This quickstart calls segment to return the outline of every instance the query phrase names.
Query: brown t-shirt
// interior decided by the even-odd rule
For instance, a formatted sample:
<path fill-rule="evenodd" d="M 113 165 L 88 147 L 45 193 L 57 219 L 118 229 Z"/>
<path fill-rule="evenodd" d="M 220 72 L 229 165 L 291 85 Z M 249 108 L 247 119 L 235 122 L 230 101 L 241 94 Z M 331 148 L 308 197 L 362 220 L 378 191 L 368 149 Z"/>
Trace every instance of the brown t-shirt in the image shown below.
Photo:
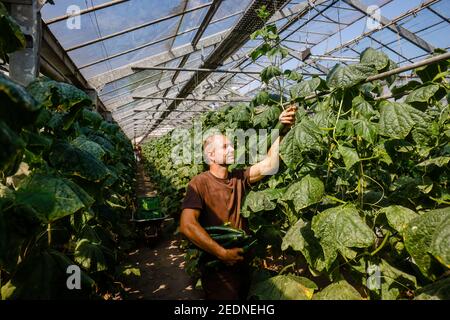
<path fill-rule="evenodd" d="M 218 178 L 209 171 L 204 172 L 192 178 L 188 185 L 187 192 L 182 205 L 182 209 L 188 208 L 193 209 L 198 209 L 201 211 L 199 219 L 200 224 L 204 227 L 208 226 L 221 225 L 229 221 L 234 228 L 246 229 L 245 222 L 241 216 L 240 212 L 241 204 L 245 195 L 246 189 L 249 185 L 249 168 L 245 170 L 234 170 L 228 174 L 228 178 L 224 179 Z"/>

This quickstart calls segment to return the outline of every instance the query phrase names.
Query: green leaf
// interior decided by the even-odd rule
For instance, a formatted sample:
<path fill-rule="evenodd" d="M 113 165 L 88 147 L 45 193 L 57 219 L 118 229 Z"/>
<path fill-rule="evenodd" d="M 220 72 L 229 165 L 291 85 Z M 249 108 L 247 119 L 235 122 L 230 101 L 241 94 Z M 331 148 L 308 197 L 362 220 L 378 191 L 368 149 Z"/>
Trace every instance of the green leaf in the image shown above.
<path fill-rule="evenodd" d="M 106 166 L 99 160 L 89 153 L 83 150 L 81 150 L 73 146 L 66 142 L 56 142 L 49 155 L 49 158 L 51 165 L 71 175 L 78 176 L 86 180 L 94 182 L 99 182 L 107 178 L 110 174 L 110 173 Z"/>
<path fill-rule="evenodd" d="M 314 235 L 313 231 L 311 229 L 311 223 L 307 221 L 306 222 L 299 218 L 298 220 L 287 232 L 283 238 L 281 249 L 286 250 L 290 247 L 296 251 L 300 251 L 303 255 L 311 268 L 320 272 L 324 270 L 326 266 L 325 260 L 324 253 L 318 239 Z"/>
<path fill-rule="evenodd" d="M 432 158 L 424 161 L 416 165 L 426 167 L 431 165 L 435 165 L 439 167 L 445 167 L 448 163 L 450 161 L 450 157 L 446 156 L 442 156 L 440 157 Z"/>
<path fill-rule="evenodd" d="M 369 119 L 373 116 L 376 115 L 376 111 L 375 111 L 370 103 L 366 101 L 363 97 L 359 96 L 356 96 L 352 101 L 352 107 L 356 113 L 361 115 L 367 119 Z"/>
<path fill-rule="evenodd" d="M 443 60 L 438 62 L 426 65 L 422 67 L 415 69 L 415 73 L 419 76 L 422 82 L 425 83 L 431 81 L 440 73 L 445 72 L 448 68 L 449 64 L 449 60 Z M 435 56 L 441 54 L 446 53 L 446 51 L 441 49 L 435 49 L 435 51 L 432 56 Z"/>
<path fill-rule="evenodd" d="M 421 102 L 428 102 L 429 99 L 435 95 L 435 94 L 439 89 L 439 85 L 435 84 L 431 84 L 414 90 L 408 95 L 405 101 L 406 103 Z"/>
<path fill-rule="evenodd" d="M 400 270 L 392 266 L 385 260 L 381 259 L 381 263 L 379 267 L 381 275 L 381 298 L 384 300 L 394 300 L 400 297 L 401 293 L 408 290 L 408 288 L 413 289 L 417 286 L 417 282 L 415 277 Z"/>
<path fill-rule="evenodd" d="M 25 142 L 20 138 L 18 134 L 9 128 L 4 122 L 0 120 L 0 143 L 1 147 L 0 152 L 0 172 L 5 176 L 9 176 L 13 174 L 17 171 L 21 159 L 23 154 L 23 150 L 25 147 Z"/>
<path fill-rule="evenodd" d="M 344 89 L 352 87 L 366 79 L 370 76 L 377 74 L 377 70 L 370 65 L 366 64 L 356 64 L 347 66 L 343 66 L 338 64 L 327 74 L 327 83 L 328 87 L 333 88 L 337 88 Z"/>
<path fill-rule="evenodd" d="M 1 73 L 0 74 L 0 101 L 2 102 L 0 105 L 0 118 L 7 123 L 9 127 L 17 131 L 19 131 L 24 126 L 34 123 L 38 116 L 40 107 L 39 107 L 31 96 L 22 86 L 16 83 Z"/>
<path fill-rule="evenodd" d="M 277 122 L 279 117 L 281 113 L 281 109 L 280 107 L 275 105 L 276 106 L 270 106 L 263 109 L 263 111 L 255 115 L 253 119 L 253 124 L 255 127 L 262 128 L 266 128 L 271 127 Z"/>
<path fill-rule="evenodd" d="M 300 82 L 300 83 L 293 85 L 290 89 L 290 93 L 291 99 L 304 98 L 315 93 L 316 89 L 317 90 L 321 83 L 321 79 L 317 77 L 312 78 L 312 79 Z"/>
<path fill-rule="evenodd" d="M 450 276 L 445 278 L 437 281 L 417 290 L 415 300 L 450 300 Z"/>
<path fill-rule="evenodd" d="M 92 102 L 88 95 L 81 90 L 72 85 L 66 83 L 54 81 L 42 76 L 28 85 L 27 90 L 39 104 L 44 106 L 49 109 L 53 110 L 66 112 L 74 108 L 80 108 L 84 106 L 90 106 Z"/>
<path fill-rule="evenodd" d="M 294 81 L 298 82 L 302 80 L 303 76 L 299 73 L 293 70 L 285 70 L 283 73 L 288 79 Z"/>
<path fill-rule="evenodd" d="M 350 170 L 353 166 L 353 165 L 357 163 L 361 160 L 360 159 L 357 152 L 354 148 L 347 147 L 342 145 L 338 145 L 338 148 L 339 152 L 343 158 L 345 165 L 347 170 Z"/>
<path fill-rule="evenodd" d="M 376 125 L 365 119 L 356 119 L 358 120 L 354 120 L 353 127 L 354 125 L 355 132 L 356 134 L 368 142 L 372 144 L 376 142 L 375 141 L 377 136 L 377 130 Z"/>
<path fill-rule="evenodd" d="M 415 219 L 411 220 L 404 232 L 404 237 L 405 247 L 413 259 L 414 263 L 418 266 L 421 272 L 427 277 L 433 280 L 437 277 L 433 270 L 435 270 L 432 258 L 429 252 L 433 242 L 433 238 L 437 242 L 432 250 L 437 249 L 436 255 L 437 253 L 440 257 L 441 252 L 439 248 L 439 243 L 443 243 L 441 237 L 444 233 L 440 226 L 450 219 L 450 207 L 434 210 L 425 213 Z M 437 229 L 439 232 L 436 233 Z"/>
<path fill-rule="evenodd" d="M 87 152 L 99 160 L 102 160 L 106 153 L 103 149 L 99 144 L 88 139 L 83 135 L 81 135 L 71 142 L 72 145 L 79 149 Z"/>
<path fill-rule="evenodd" d="M 377 70 L 380 71 L 387 67 L 389 63 L 389 58 L 385 53 L 381 52 L 369 47 L 369 48 L 366 49 L 361 53 L 360 62 L 366 64 L 370 64 L 374 65 Z"/>
<path fill-rule="evenodd" d="M 386 136 L 397 139 L 402 139 L 407 136 L 415 124 L 419 123 L 425 119 L 426 115 L 405 103 L 399 103 L 388 101 L 382 101 L 380 105 L 380 110 L 379 133 Z"/>
<path fill-rule="evenodd" d="M 306 278 L 292 275 L 278 275 L 265 280 L 257 282 L 252 288 L 249 294 L 250 297 L 256 297 L 261 300 L 310 300 L 312 297 L 317 287 L 312 281 Z"/>
<path fill-rule="evenodd" d="M 285 193 L 282 198 L 283 200 L 288 201 L 286 200 L 293 201 L 295 208 L 297 212 L 315 203 L 320 202 L 323 197 L 324 193 L 324 184 L 320 179 L 307 175 L 301 179 L 301 180 L 290 185 Z"/>
<path fill-rule="evenodd" d="M 276 201 L 282 194 L 284 190 L 271 189 L 267 189 L 262 191 L 251 191 L 246 195 L 244 203 L 242 209 L 242 215 L 247 218 L 250 214 L 250 211 L 254 213 L 264 211 L 269 211 L 275 209 L 276 205 Z"/>
<path fill-rule="evenodd" d="M 375 240 L 375 236 L 371 229 L 364 222 L 359 215 L 358 210 L 353 206 L 344 205 L 328 209 L 314 216 L 312 220 L 312 230 L 319 239 L 323 249 L 328 268 L 335 259 L 336 249 L 345 255 L 347 248 L 365 248 L 371 246 Z"/>
<path fill-rule="evenodd" d="M 353 287 L 345 280 L 342 280 L 331 284 L 320 291 L 313 296 L 313 300 L 362 300 L 362 298 L 358 291 Z"/>
<path fill-rule="evenodd" d="M 305 117 L 301 121 L 301 122 L 295 125 L 287 134 L 282 141 L 280 147 L 280 156 L 287 166 L 293 168 L 302 160 L 302 152 L 313 150 L 322 150 L 322 132 L 314 122 Z"/>
<path fill-rule="evenodd" d="M 67 298 L 84 297 L 90 294 L 95 284 L 94 280 L 85 273 L 81 271 L 81 290 L 69 290 L 67 287 L 67 280 L 70 274 L 67 274 L 67 268 L 74 263 L 64 255 L 54 250 L 48 250 L 31 255 L 18 265 L 17 269 L 12 278 L 1 289 L 1 298 L 7 300 L 43 300 Z"/>
<path fill-rule="evenodd" d="M 74 255 L 74 260 L 79 264 L 85 269 L 89 271 L 95 272 L 107 270 L 106 262 L 101 245 L 97 243 L 92 242 L 87 239 L 82 239 L 77 242 Z"/>
<path fill-rule="evenodd" d="M 93 204 L 94 200 L 79 187 L 68 179 L 51 176 L 38 173 L 34 173 L 23 180 L 16 194 L 16 202 L 20 204 L 32 207 L 38 214 L 40 219 L 45 223 L 51 223 L 66 216 L 73 214 L 83 208 L 86 208 Z"/>
<path fill-rule="evenodd" d="M 390 226 L 402 235 L 409 222 L 413 219 L 418 217 L 418 214 L 411 210 L 405 207 L 398 205 L 393 205 L 382 209 L 380 212 L 385 213 L 387 219 Z"/>
<path fill-rule="evenodd" d="M 448 219 L 438 226 L 433 234 L 431 242 L 430 253 L 443 265 L 448 269 L 450 269 L 450 219 Z"/>
<path fill-rule="evenodd" d="M 270 65 L 269 65 L 261 71 L 261 80 L 265 83 L 267 84 L 272 78 L 282 75 L 282 72 L 280 68 L 276 66 Z"/>

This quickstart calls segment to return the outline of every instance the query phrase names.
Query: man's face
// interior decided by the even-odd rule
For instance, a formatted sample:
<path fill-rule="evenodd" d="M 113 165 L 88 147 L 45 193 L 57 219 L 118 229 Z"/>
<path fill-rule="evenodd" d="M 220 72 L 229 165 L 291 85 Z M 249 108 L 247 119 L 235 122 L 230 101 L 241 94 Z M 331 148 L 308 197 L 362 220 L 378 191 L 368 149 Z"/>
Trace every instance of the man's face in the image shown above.
<path fill-rule="evenodd" d="M 234 164 L 234 150 L 233 143 L 225 136 L 221 135 L 217 135 L 213 137 L 213 141 L 210 145 L 210 150 L 208 154 L 211 161 L 217 164 Z"/>

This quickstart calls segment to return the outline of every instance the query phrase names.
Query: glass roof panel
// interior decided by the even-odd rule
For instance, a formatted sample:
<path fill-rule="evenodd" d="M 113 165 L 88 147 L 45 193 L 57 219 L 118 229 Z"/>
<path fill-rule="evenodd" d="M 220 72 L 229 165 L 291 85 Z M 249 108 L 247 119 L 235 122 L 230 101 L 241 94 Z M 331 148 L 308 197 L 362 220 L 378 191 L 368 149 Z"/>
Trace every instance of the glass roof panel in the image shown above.
<path fill-rule="evenodd" d="M 69 54 L 76 64 L 83 65 L 94 62 L 100 59 L 104 59 L 108 56 L 117 55 L 135 48 L 148 45 L 174 34 L 178 23 L 180 21 L 180 17 L 176 17 L 171 19 L 143 28 L 115 37 L 87 46 L 69 52 Z"/>
<path fill-rule="evenodd" d="M 209 8 L 208 7 L 190 12 L 183 15 L 182 22 L 180 26 L 179 32 L 181 32 L 194 28 L 199 27 Z"/>
<path fill-rule="evenodd" d="M 66 48 L 83 43 L 87 41 L 98 39 L 100 37 L 110 35 L 128 28 L 138 26 L 164 17 L 182 12 L 183 8 L 182 4 L 183 0 L 166 0 L 162 6 L 159 0 L 132 0 L 87 13 L 80 16 L 81 29 L 70 29 L 66 27 L 66 19 L 50 25 L 51 29 L 60 41 L 64 48 Z M 92 0 L 86 2 L 92 7 Z M 44 6 L 44 10 L 50 6 Z"/>

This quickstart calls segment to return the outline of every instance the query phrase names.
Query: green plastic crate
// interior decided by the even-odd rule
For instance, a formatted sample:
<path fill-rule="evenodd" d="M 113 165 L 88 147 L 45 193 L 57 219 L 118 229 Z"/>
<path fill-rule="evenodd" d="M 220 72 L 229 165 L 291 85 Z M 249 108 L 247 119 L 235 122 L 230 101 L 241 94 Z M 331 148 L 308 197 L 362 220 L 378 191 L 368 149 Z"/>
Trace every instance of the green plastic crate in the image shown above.
<path fill-rule="evenodd" d="M 139 209 L 141 210 L 150 211 L 159 210 L 160 208 L 160 201 L 159 197 L 143 197 L 138 199 L 139 205 Z"/>

